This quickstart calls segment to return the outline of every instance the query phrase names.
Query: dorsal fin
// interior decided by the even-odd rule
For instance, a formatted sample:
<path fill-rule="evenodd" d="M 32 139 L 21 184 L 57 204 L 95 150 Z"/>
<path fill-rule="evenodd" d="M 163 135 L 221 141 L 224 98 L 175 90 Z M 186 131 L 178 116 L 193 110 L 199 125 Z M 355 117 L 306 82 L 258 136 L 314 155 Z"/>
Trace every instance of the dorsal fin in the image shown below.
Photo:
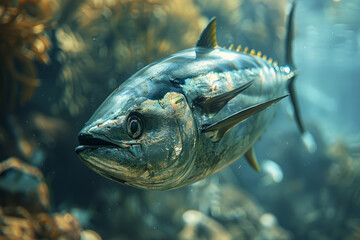
<path fill-rule="evenodd" d="M 240 93 L 248 88 L 254 81 L 255 80 L 251 80 L 251 81 L 233 90 L 213 97 L 206 99 L 202 99 L 196 98 L 193 103 L 197 106 L 203 109 L 205 112 L 210 113 L 214 113 L 214 114 L 220 111 L 229 101 Z"/>
<path fill-rule="evenodd" d="M 213 124 L 207 125 L 203 125 L 201 131 L 202 132 L 204 133 L 209 132 L 214 132 L 213 140 L 217 141 L 221 139 L 225 134 L 228 131 L 233 127 L 242 122 L 246 120 L 257 113 L 263 110 L 282 99 L 288 96 L 289 95 L 284 95 L 284 96 L 270 100 L 266 102 L 254 105 L 244 109 L 229 116 L 224 119 L 217 122 Z"/>
<path fill-rule="evenodd" d="M 216 17 L 212 17 L 214 18 L 211 18 L 207 25 L 202 32 L 195 46 L 195 47 L 199 47 L 214 48 L 218 47 L 218 45 L 216 41 Z"/>

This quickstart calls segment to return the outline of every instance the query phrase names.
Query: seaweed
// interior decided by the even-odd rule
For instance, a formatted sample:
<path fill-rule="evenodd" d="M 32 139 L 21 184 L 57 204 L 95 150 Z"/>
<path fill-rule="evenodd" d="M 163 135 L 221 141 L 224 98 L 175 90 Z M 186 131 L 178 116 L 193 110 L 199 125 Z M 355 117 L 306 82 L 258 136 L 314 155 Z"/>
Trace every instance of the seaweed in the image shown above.
<path fill-rule="evenodd" d="M 37 73 L 35 65 L 33 61 L 36 60 L 42 63 L 49 63 L 49 58 L 47 52 L 51 44 L 45 32 L 51 19 L 52 6 L 50 0 L 26 0 L 16 1 L 4 0 L 0 2 L 0 36 L 0 55 L 1 83 L 0 104 L 4 106 L 9 106 L 11 110 L 15 108 L 19 98 L 22 105 L 32 97 L 35 89 L 41 83 L 37 77 Z M 22 91 L 19 95 L 19 83 L 22 87 Z"/>

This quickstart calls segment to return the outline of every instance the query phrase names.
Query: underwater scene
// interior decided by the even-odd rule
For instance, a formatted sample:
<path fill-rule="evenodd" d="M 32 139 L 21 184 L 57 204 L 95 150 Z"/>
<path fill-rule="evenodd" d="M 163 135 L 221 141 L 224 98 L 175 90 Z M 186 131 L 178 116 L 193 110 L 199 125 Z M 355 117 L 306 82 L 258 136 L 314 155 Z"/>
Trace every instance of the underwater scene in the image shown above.
<path fill-rule="evenodd" d="M 285 240 L 360 239 L 360 80 L 360 1 L 355 0 L 34 0 L 1 0 L 0 8 L 0 239 L 124 240 L 131 239 L 228 240 L 232 239 Z"/>

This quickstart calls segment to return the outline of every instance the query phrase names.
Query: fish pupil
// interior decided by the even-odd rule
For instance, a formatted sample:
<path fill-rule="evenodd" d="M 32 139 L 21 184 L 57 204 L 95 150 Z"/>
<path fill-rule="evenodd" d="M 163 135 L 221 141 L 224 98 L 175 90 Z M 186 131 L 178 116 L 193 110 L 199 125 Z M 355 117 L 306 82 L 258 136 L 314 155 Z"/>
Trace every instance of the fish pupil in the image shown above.
<path fill-rule="evenodd" d="M 137 132 L 139 127 L 137 122 L 133 121 L 132 120 L 130 127 L 130 131 L 134 134 Z"/>

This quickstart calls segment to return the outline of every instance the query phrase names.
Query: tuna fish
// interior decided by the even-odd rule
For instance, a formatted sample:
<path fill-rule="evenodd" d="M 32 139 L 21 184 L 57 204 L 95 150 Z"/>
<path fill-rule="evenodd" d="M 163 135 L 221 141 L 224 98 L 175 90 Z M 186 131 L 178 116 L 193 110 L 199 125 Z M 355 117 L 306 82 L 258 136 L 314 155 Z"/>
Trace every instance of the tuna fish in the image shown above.
<path fill-rule="evenodd" d="M 294 9 L 292 8 L 289 15 L 287 41 L 287 65 L 281 66 L 253 51 L 243 50 L 239 46 L 235 51 L 233 46 L 227 49 L 218 46 L 215 33 L 216 19 L 212 18 L 201 34 L 194 48 L 189 49 L 172 54 L 141 69 L 116 89 L 100 106 L 79 133 L 79 144 L 75 151 L 84 163 L 99 174 L 120 183 L 146 189 L 167 190 L 185 186 L 211 175 L 227 166 L 244 155 L 254 169 L 260 170 L 253 149 L 253 145 L 273 118 L 276 108 L 272 105 L 289 95 L 295 107 L 296 118 L 303 136 L 307 134 L 301 122 L 296 104 L 293 85 L 296 74 L 291 58 L 292 21 Z"/>

